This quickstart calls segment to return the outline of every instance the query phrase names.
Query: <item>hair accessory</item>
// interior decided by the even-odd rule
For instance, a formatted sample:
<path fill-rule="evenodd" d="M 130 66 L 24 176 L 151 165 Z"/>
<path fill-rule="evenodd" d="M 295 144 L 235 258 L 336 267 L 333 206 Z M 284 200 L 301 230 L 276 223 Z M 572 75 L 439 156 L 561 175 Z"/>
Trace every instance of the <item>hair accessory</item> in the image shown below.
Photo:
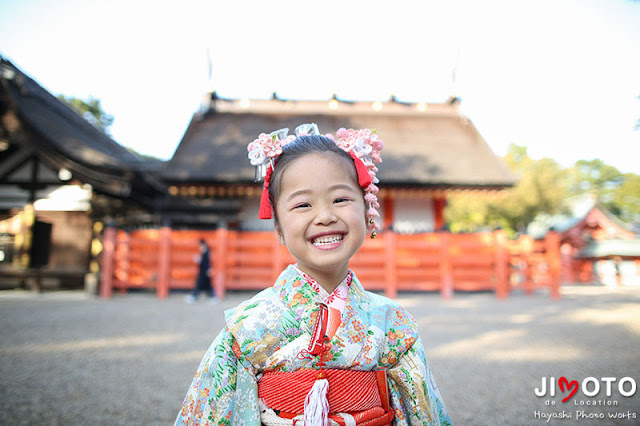
<path fill-rule="evenodd" d="M 365 201 L 368 206 L 367 211 L 367 229 L 372 232 L 371 237 L 375 238 L 376 230 L 380 230 L 379 224 L 373 219 L 380 216 L 377 210 L 380 206 L 376 195 L 379 190 L 376 185 L 379 181 L 376 176 L 378 169 L 374 164 L 383 162 L 380 153 L 384 145 L 383 141 L 375 134 L 375 130 L 367 129 L 358 130 L 341 128 L 336 133 L 335 137 L 330 134 L 323 135 L 335 142 L 342 149 L 350 155 L 354 161 L 358 178 L 358 182 L 365 192 Z M 282 153 L 282 147 L 295 140 L 298 136 L 320 134 L 318 127 L 315 123 L 299 125 L 295 130 L 295 135 L 288 135 L 289 129 L 285 128 L 267 134 L 263 133 L 256 139 L 248 145 L 248 156 L 252 165 L 256 166 L 256 181 L 264 177 L 264 185 L 260 203 L 259 219 L 272 219 L 272 207 L 269 201 L 268 192 L 271 176 L 277 159 Z"/>

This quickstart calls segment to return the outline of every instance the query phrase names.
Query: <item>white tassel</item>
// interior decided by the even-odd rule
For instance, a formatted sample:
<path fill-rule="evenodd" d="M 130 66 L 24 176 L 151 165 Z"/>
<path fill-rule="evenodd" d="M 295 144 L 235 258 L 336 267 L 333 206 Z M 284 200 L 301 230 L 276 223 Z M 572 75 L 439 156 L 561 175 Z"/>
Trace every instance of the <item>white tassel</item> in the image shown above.
<path fill-rule="evenodd" d="M 329 404 L 327 398 L 327 394 L 329 386 L 328 381 L 321 372 L 321 378 L 318 378 L 314 383 L 305 400 L 304 409 L 304 426 L 328 426 Z"/>
<path fill-rule="evenodd" d="M 345 426 L 356 426 L 356 422 L 354 417 L 351 415 L 347 413 L 339 413 L 339 417 L 340 415 L 343 419 L 345 423 Z"/>

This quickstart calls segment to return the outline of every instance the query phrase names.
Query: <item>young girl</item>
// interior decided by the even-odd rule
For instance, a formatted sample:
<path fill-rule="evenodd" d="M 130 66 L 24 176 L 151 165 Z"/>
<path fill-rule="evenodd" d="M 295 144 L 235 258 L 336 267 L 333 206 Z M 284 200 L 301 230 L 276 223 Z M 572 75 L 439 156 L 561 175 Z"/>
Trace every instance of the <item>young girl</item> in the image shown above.
<path fill-rule="evenodd" d="M 202 360 L 175 424 L 274 425 L 322 425 L 451 424 L 428 366 L 415 320 L 405 309 L 390 299 L 366 291 L 349 267 L 349 259 L 360 249 L 368 230 L 375 238 L 377 210 L 376 163 L 381 162 L 382 141 L 369 130 L 339 130 L 335 135 L 320 136 L 316 125 L 301 125 L 296 130 L 296 136 L 287 136 L 288 129 L 262 135 L 249 145 L 249 158 L 265 178 L 259 217 L 274 219 L 276 237 L 286 246 L 297 262 L 284 270 L 274 285 L 226 313 L 226 326 L 213 342 Z"/>

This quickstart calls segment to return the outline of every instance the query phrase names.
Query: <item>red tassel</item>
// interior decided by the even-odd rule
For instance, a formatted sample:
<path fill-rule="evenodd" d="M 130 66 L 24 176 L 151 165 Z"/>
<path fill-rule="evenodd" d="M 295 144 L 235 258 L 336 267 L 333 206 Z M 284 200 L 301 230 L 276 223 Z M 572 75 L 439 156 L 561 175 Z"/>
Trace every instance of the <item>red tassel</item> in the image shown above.
<path fill-rule="evenodd" d="M 269 198 L 269 191 L 268 191 L 273 170 L 272 165 L 268 165 L 267 172 L 264 181 L 263 191 L 262 192 L 260 202 L 259 211 L 258 215 L 259 219 L 272 219 L 272 207 Z"/>
<path fill-rule="evenodd" d="M 325 304 L 320 304 L 318 313 L 309 346 L 308 351 L 311 355 L 318 355 L 322 353 L 324 347 L 324 343 L 329 341 L 326 334 L 329 313 L 328 308 Z M 322 364 L 323 360 L 321 355 L 318 365 Z"/>
<path fill-rule="evenodd" d="M 357 157 L 353 151 L 349 151 L 349 155 L 353 158 L 356 170 L 358 176 L 359 184 L 364 190 L 373 182 L 372 178 L 369 173 L 367 168 L 361 159 Z"/>

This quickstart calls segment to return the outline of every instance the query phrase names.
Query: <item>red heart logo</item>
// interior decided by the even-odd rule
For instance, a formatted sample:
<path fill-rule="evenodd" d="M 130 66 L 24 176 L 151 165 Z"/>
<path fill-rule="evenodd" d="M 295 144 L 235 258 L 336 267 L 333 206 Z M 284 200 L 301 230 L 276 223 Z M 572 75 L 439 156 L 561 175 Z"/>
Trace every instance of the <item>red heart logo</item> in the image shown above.
<path fill-rule="evenodd" d="M 571 388 L 572 389 L 568 396 L 563 399 L 562 402 L 565 402 L 569 400 L 577 392 L 578 388 L 578 383 L 576 380 L 572 380 L 570 383 L 567 378 L 563 376 L 559 378 L 558 383 L 560 388 L 562 392 L 565 392 L 565 385 L 568 392 Z"/>

